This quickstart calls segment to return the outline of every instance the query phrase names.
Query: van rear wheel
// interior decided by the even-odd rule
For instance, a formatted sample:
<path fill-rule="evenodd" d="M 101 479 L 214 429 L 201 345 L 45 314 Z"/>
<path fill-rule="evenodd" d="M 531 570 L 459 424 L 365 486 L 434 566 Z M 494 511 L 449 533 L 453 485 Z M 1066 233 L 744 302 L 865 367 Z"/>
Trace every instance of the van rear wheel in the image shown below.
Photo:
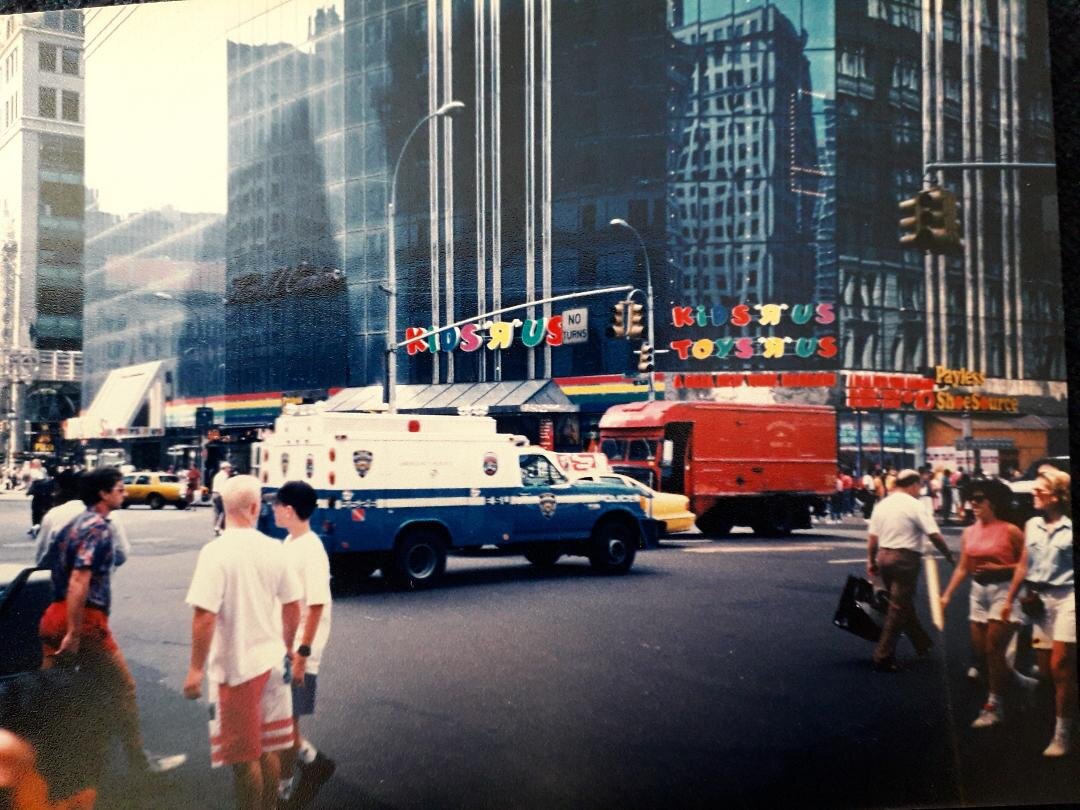
<path fill-rule="evenodd" d="M 410 588 L 421 588 L 430 586 L 444 573 L 446 565 L 446 545 L 443 538 L 436 532 L 425 529 L 417 529 L 409 532 L 399 540 L 394 550 L 391 568 L 391 578 L 401 585 Z"/>
<path fill-rule="evenodd" d="M 626 573 L 632 566 L 635 558 L 638 537 L 634 528 L 622 521 L 607 521 L 595 527 L 590 543 L 589 561 L 593 569 L 602 573 Z"/>

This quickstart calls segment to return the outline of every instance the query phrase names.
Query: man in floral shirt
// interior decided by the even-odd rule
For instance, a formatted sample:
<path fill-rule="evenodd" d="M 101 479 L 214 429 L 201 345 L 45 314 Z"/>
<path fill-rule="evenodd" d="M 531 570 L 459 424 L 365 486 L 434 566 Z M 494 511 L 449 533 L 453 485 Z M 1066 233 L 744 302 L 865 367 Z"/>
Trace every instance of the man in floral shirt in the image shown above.
<path fill-rule="evenodd" d="M 184 762 L 185 757 L 149 758 L 143 749 L 136 699 L 135 683 L 124 657 L 110 631 L 108 620 L 111 598 L 110 582 L 115 553 L 115 530 L 108 518 L 111 511 L 120 507 L 124 499 L 124 486 L 121 473 L 113 468 L 100 468 L 83 476 L 81 498 L 87 509 L 56 536 L 51 549 L 53 600 L 40 621 L 39 632 L 43 647 L 43 669 L 64 664 L 79 664 L 83 671 L 93 672 L 116 701 L 116 730 L 122 739 L 130 769 L 135 774 L 160 773 Z"/>

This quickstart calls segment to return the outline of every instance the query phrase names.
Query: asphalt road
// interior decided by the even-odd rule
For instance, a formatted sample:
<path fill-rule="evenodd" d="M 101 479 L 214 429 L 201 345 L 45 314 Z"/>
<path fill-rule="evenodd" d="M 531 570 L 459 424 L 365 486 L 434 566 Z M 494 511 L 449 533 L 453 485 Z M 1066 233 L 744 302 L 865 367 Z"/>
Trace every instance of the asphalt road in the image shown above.
<path fill-rule="evenodd" d="M 1022 711 L 1014 698 L 1005 726 L 980 732 L 968 728 L 986 692 L 967 682 L 966 590 L 950 604 L 945 634 L 928 657 L 916 660 L 900 675 L 878 675 L 869 669 L 870 644 L 833 627 L 831 619 L 845 576 L 863 570 L 863 527 L 853 521 L 774 542 L 743 536 L 717 542 L 691 535 L 641 554 L 627 577 L 594 576 L 584 560 L 569 559 L 543 574 L 518 557 L 452 558 L 443 587 L 417 593 L 392 591 L 377 577 L 335 597 L 331 645 L 319 677 L 318 714 L 304 725 L 305 734 L 338 762 L 338 772 L 322 791 L 315 807 L 561 807 L 750 806 L 905 807 L 1067 802 L 1080 798 L 1080 755 L 1049 763 L 1040 756 L 1053 728 L 1048 702 Z M 136 674 L 147 744 L 160 753 L 189 752 L 172 791 L 151 797 L 127 794 L 118 761 L 104 789 L 101 807 L 215 808 L 231 806 L 230 775 L 209 767 L 205 706 L 184 701 L 179 691 L 187 667 L 190 614 L 182 602 L 198 549 L 209 538 L 210 512 L 132 509 L 121 514 L 134 544 L 133 558 L 115 577 L 112 627 Z M 0 563 L 28 560 L 32 549 L 24 530 L 28 505 L 0 500 Z"/>

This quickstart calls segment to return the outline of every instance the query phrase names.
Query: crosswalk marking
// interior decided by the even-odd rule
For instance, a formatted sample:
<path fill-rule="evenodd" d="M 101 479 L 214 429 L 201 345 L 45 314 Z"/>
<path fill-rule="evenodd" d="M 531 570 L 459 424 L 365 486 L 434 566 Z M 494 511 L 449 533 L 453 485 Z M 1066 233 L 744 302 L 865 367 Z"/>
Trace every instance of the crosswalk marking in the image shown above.
<path fill-rule="evenodd" d="M 857 558 L 847 559 L 829 560 L 828 563 L 836 565 L 847 564 L 862 563 L 866 563 L 866 556 Z"/>
<path fill-rule="evenodd" d="M 810 544 L 796 545 L 745 545 L 698 547 L 682 549 L 687 553 L 709 554 L 714 553 L 778 553 L 800 551 L 830 551 L 834 549 L 832 545 Z"/>

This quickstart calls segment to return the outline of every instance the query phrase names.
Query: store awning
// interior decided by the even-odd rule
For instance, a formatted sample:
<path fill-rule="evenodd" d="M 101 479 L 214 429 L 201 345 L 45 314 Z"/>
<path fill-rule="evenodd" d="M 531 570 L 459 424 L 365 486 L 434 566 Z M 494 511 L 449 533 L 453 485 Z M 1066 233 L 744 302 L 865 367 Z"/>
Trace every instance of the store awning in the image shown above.
<path fill-rule="evenodd" d="M 530 380 L 476 383 L 409 385 L 397 385 L 397 411 L 406 413 L 491 415 L 513 413 L 576 413 L 580 409 L 568 399 L 559 386 L 550 380 Z M 385 410 L 382 385 L 343 389 L 328 400 L 325 410 L 342 412 L 379 411 Z"/>
<path fill-rule="evenodd" d="M 1014 417 L 990 419 L 975 417 L 971 419 L 971 429 L 983 431 L 999 430 L 1047 430 L 1052 428 L 1049 418 L 1033 415 L 1025 415 Z M 934 414 L 936 419 L 953 429 L 962 431 L 964 427 L 964 419 L 960 417 L 944 416 Z"/>
<path fill-rule="evenodd" d="M 164 435 L 164 377 L 162 360 L 112 370 L 89 407 L 81 416 L 69 419 L 65 423 L 65 436 L 69 439 L 111 438 L 116 439 Z M 138 418 L 145 407 L 145 418 Z"/>

